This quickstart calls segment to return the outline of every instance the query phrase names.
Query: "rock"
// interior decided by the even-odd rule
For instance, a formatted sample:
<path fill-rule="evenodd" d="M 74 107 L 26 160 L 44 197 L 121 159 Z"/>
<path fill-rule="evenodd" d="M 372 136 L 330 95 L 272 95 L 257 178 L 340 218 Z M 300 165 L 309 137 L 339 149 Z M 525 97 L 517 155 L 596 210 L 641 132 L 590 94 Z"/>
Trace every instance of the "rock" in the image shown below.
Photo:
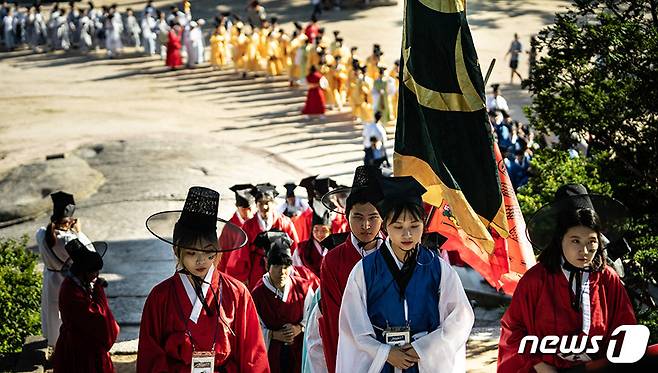
<path fill-rule="evenodd" d="M 96 192 L 105 181 L 104 175 L 89 166 L 86 161 L 76 156 L 69 155 L 64 158 L 41 161 L 17 167 L 10 171 L 0 182 L 0 193 L 3 197 L 0 201 L 0 222 L 29 217 L 49 212 L 53 206 L 49 194 L 58 190 L 62 190 L 74 195 L 77 202 L 83 200 Z"/>

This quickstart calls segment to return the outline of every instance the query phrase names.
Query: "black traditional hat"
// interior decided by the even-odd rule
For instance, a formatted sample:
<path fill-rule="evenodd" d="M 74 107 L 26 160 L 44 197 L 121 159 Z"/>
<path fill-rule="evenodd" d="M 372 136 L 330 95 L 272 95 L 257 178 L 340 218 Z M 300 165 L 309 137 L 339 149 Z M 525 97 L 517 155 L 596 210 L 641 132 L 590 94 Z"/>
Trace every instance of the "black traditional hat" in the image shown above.
<path fill-rule="evenodd" d="M 270 183 L 260 183 L 255 186 L 251 191 L 251 192 L 255 199 L 257 201 L 265 197 L 269 197 L 273 199 L 277 197 L 279 193 L 274 185 Z"/>
<path fill-rule="evenodd" d="M 542 207 L 531 216 L 527 223 L 527 235 L 532 245 L 539 250 L 547 248 L 553 240 L 560 221 L 564 221 L 565 217 L 580 209 L 591 209 L 598 215 L 601 225 L 601 234 L 608 240 L 610 244 L 614 244 L 623 239 L 623 234 L 628 230 L 628 210 L 622 203 L 615 199 L 604 195 L 589 194 L 585 186 L 581 184 L 567 184 L 559 187 L 555 194 L 554 201 Z"/>
<path fill-rule="evenodd" d="M 255 187 L 251 184 L 238 184 L 228 188 L 235 193 L 236 206 L 245 208 L 249 208 L 255 203 L 255 199 L 251 192 Z"/>
<path fill-rule="evenodd" d="M 333 189 L 337 188 L 338 184 L 331 178 L 317 175 L 305 178 L 300 181 L 299 186 L 304 187 L 307 191 L 309 201 L 310 205 L 314 199 L 321 200 L 324 195 Z"/>
<path fill-rule="evenodd" d="M 164 211 L 151 215 L 146 222 L 146 228 L 155 236 L 161 240 L 178 247 L 199 251 L 214 252 L 224 252 L 239 249 L 247 243 L 247 237 L 244 231 L 237 226 L 218 217 L 219 193 L 209 188 L 196 186 L 189 189 L 184 206 L 182 210 Z M 184 237 L 203 237 L 206 242 L 217 244 L 201 247 L 196 242 L 186 243 Z M 224 238 L 219 248 L 218 238 L 221 234 Z"/>
<path fill-rule="evenodd" d="M 332 191 L 326 194 L 322 197 L 322 203 L 331 211 L 342 214 L 346 214 L 355 203 L 371 203 L 375 205 L 381 200 L 382 195 L 379 189 L 379 183 L 378 179 L 383 177 L 380 168 L 368 165 L 363 165 L 356 168 L 353 180 L 351 187 L 339 188 Z"/>
<path fill-rule="evenodd" d="M 331 234 L 327 237 L 320 243 L 322 247 L 326 248 L 329 251 L 333 249 L 337 246 L 345 242 L 350 234 L 350 232 L 343 232 L 341 233 L 335 233 Z"/>
<path fill-rule="evenodd" d="M 276 230 L 269 230 L 271 231 L 260 232 L 256 237 L 253 243 L 255 246 L 263 249 L 269 264 L 289 264 L 292 259 L 291 247 L 293 242 L 291 238 L 284 232 Z"/>
<path fill-rule="evenodd" d="M 82 249 L 71 252 L 71 258 L 73 262 L 70 269 L 72 273 L 77 274 L 99 271 L 103 268 L 103 260 L 101 254 L 97 252 L 86 249 Z"/>
<path fill-rule="evenodd" d="M 50 194 L 53 204 L 53 213 L 51 216 L 51 221 L 56 221 L 62 218 L 67 217 L 72 217 L 75 211 L 75 205 L 74 196 L 68 193 L 61 191 Z"/>
<path fill-rule="evenodd" d="M 379 178 L 379 185 L 382 195 L 382 199 L 378 204 L 378 208 L 382 216 L 386 216 L 391 209 L 397 205 L 404 203 L 413 203 L 422 206 L 422 195 L 427 191 L 413 176 L 399 176 L 395 177 Z"/>
<path fill-rule="evenodd" d="M 291 182 L 284 184 L 284 186 L 286 190 L 286 198 L 290 198 L 295 197 L 295 195 L 294 190 L 295 190 L 297 186 L 295 183 Z"/>
<path fill-rule="evenodd" d="M 332 220 L 330 212 L 326 210 L 323 213 L 319 214 L 315 210 L 313 211 L 312 226 L 318 225 L 331 226 L 332 222 Z"/>
<path fill-rule="evenodd" d="M 65 249 L 69 255 L 73 258 L 79 250 L 96 251 L 101 257 L 103 257 L 107 251 L 108 247 L 107 243 L 103 241 L 96 241 L 86 245 L 81 242 L 78 238 L 74 238 L 65 245 Z"/>
<path fill-rule="evenodd" d="M 499 89 L 500 85 L 501 84 L 496 83 L 494 84 L 491 85 L 491 86 L 494 91 L 497 91 Z"/>

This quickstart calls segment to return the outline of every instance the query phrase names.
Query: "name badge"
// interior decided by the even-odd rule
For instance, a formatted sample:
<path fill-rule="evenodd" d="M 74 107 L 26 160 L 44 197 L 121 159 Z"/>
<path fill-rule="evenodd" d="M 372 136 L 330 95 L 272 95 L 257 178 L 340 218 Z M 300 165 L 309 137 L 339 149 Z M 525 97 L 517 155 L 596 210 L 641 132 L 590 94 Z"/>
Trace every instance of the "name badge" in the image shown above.
<path fill-rule="evenodd" d="M 383 335 L 385 340 L 385 343 L 392 346 L 402 346 L 410 343 L 410 327 L 395 327 L 393 328 L 388 328 L 383 331 Z"/>
<path fill-rule="evenodd" d="M 214 371 L 215 354 L 211 351 L 194 351 L 193 354 L 191 364 L 191 373 L 213 373 Z"/>

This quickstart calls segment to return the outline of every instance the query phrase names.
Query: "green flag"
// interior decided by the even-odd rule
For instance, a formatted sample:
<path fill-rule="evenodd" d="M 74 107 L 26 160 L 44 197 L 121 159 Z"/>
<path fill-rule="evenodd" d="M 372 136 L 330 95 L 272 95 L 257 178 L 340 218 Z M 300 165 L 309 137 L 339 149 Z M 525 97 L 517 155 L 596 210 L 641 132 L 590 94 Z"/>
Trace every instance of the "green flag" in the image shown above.
<path fill-rule="evenodd" d="M 493 250 L 493 240 L 487 228 L 494 228 L 502 237 L 507 237 L 507 223 L 493 147 L 493 139 L 485 107 L 484 84 L 475 49 L 466 18 L 463 0 L 405 0 L 402 54 L 400 69 L 400 88 L 394 159 L 395 175 L 412 175 L 429 190 L 424 196 L 424 201 L 438 207 L 447 202 L 460 228 L 485 251 L 490 254 Z"/>

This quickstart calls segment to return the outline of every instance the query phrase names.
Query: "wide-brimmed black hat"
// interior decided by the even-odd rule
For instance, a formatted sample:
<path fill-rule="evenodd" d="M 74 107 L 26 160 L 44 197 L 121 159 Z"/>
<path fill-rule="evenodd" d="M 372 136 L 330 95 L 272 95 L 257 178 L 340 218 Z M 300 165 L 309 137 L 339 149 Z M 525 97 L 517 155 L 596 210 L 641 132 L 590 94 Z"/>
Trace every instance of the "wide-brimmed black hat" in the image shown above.
<path fill-rule="evenodd" d="M 99 271 L 103 268 L 103 260 L 101 254 L 96 251 L 89 250 L 85 248 L 86 249 L 77 250 L 71 253 L 71 258 L 73 262 L 70 269 L 72 273 L 77 274 Z"/>
<path fill-rule="evenodd" d="M 70 240 L 65 246 L 65 249 L 71 258 L 72 258 L 81 250 L 93 251 L 98 252 L 101 257 L 103 257 L 107 251 L 108 247 L 107 243 L 103 241 L 97 241 L 86 244 L 83 243 L 77 238 Z"/>
<path fill-rule="evenodd" d="M 76 205 L 75 207 L 74 195 L 61 191 L 50 194 L 53 204 L 53 213 L 51 217 L 51 221 L 55 221 L 65 217 L 72 217 L 75 211 Z"/>
<path fill-rule="evenodd" d="M 244 246 L 247 242 L 247 237 L 244 231 L 236 225 L 217 217 L 220 193 L 208 188 L 196 186 L 189 189 L 184 206 L 182 210 L 164 211 L 151 215 L 146 221 L 146 228 L 155 236 L 161 240 L 177 247 L 198 251 L 215 252 L 224 252 L 236 250 Z M 177 238 L 178 242 L 174 242 L 174 235 L 181 238 L 186 236 L 203 237 L 206 241 L 217 243 L 203 247 L 195 243 L 184 244 L 189 240 Z M 221 246 L 217 239 L 222 235 Z"/>
<path fill-rule="evenodd" d="M 235 193 L 236 206 L 238 207 L 249 208 L 255 203 L 255 199 L 251 192 L 256 187 L 251 184 L 238 184 L 228 188 Z"/>
<path fill-rule="evenodd" d="M 356 168 L 353 180 L 351 187 L 337 188 L 325 194 L 322 198 L 322 203 L 330 210 L 337 213 L 344 214 L 356 203 L 371 203 L 375 205 L 381 200 L 382 196 L 379 186 L 379 178 L 383 177 L 380 168 L 373 166 L 363 165 Z"/>
<path fill-rule="evenodd" d="M 567 215 L 581 209 L 591 209 L 598 215 L 601 225 L 601 233 L 611 244 L 619 241 L 628 228 L 628 210 L 622 203 L 615 199 L 604 195 L 589 194 L 587 188 L 580 184 L 567 184 L 562 186 L 556 191 L 554 201 L 542 207 L 531 216 L 527 223 L 527 236 L 533 246 L 538 250 L 542 250 L 548 247 L 554 238 L 559 222 Z"/>
<path fill-rule="evenodd" d="M 333 233 L 320 242 L 320 245 L 330 251 L 339 245 L 345 242 L 350 234 L 350 232 L 342 232 L 340 233 Z"/>
<path fill-rule="evenodd" d="M 258 234 L 254 240 L 253 244 L 257 247 L 263 249 L 265 253 L 265 256 L 270 264 L 284 264 L 282 260 L 291 260 L 292 258 L 291 248 L 293 241 L 286 233 L 278 230 L 270 230 Z M 276 258 L 276 260 L 271 260 Z"/>

